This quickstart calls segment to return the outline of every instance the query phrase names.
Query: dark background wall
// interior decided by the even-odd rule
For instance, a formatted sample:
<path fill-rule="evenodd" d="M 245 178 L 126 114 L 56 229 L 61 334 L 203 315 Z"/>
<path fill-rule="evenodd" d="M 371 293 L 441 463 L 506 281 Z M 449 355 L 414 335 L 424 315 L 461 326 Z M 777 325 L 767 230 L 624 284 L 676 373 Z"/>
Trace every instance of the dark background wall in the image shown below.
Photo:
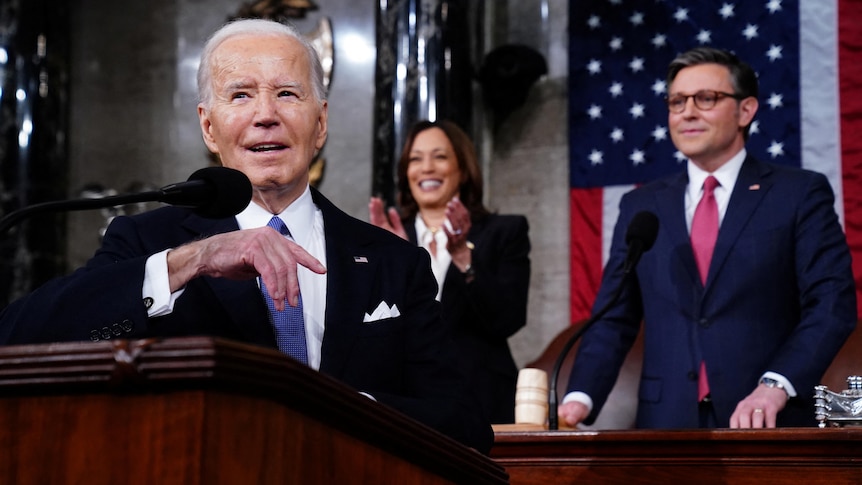
<path fill-rule="evenodd" d="M 41 201 L 63 198 L 68 181 L 67 135 L 69 101 L 68 79 L 70 59 L 68 48 L 69 29 L 65 2 L 50 0 L 8 0 L 0 3 L 0 215 Z M 36 218 L 0 234 L 0 306 L 15 297 L 25 293 L 36 284 L 65 270 L 66 215 L 53 213 Z"/>

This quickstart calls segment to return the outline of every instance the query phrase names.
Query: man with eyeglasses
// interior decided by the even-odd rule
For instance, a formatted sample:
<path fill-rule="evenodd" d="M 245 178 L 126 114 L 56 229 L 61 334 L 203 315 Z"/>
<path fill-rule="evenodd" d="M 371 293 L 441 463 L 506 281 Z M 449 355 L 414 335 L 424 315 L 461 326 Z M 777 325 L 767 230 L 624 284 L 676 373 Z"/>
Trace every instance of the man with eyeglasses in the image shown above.
<path fill-rule="evenodd" d="M 568 392 L 558 410 L 561 424 L 591 423 L 604 404 L 628 352 L 643 325 L 644 337 L 643 365 L 638 394 L 636 428 L 757 428 L 783 426 L 815 426 L 813 390 L 856 324 L 856 298 L 848 246 L 833 205 L 835 197 L 825 176 L 814 172 L 762 163 L 745 151 L 749 128 L 758 108 L 758 85 L 754 70 L 731 53 L 702 46 L 681 54 L 670 63 L 668 75 L 668 123 L 673 144 L 688 158 L 686 171 L 632 190 L 622 198 L 610 254 L 594 308 L 604 308 L 620 284 L 624 285 L 620 300 L 584 335 L 570 377 Z M 623 237 L 634 215 L 641 211 L 652 211 L 661 222 L 654 247 L 642 256 L 634 277 L 621 282 L 627 248 Z"/>

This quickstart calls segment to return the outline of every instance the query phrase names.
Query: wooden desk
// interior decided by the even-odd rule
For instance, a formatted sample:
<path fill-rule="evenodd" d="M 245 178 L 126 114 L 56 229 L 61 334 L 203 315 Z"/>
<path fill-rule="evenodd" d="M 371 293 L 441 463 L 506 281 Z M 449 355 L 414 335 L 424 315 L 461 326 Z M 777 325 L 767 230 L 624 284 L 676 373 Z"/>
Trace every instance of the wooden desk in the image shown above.
<path fill-rule="evenodd" d="M 506 468 L 512 485 L 531 484 L 550 485 L 575 483 L 604 484 L 676 484 L 681 483 L 704 484 L 862 484 L 862 428 L 789 428 L 770 430 L 636 430 L 614 431 L 509 431 L 497 426 L 496 440 L 490 456 Z"/>

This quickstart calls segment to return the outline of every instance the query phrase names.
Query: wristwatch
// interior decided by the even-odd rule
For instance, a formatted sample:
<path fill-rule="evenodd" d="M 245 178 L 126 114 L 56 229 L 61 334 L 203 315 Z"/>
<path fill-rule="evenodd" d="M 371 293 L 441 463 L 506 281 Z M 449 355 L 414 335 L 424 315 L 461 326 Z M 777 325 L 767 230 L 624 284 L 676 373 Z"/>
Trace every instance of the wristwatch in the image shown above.
<path fill-rule="evenodd" d="M 475 271 L 472 262 L 466 266 L 462 273 L 468 283 L 472 281 L 475 276 Z M 471 251 L 475 249 L 475 245 L 469 240 L 465 242 L 466 247 Z"/>
<path fill-rule="evenodd" d="M 767 377 L 762 377 L 759 382 L 759 383 L 771 388 L 777 388 L 783 390 L 786 394 L 787 391 L 782 383 L 775 379 Z"/>

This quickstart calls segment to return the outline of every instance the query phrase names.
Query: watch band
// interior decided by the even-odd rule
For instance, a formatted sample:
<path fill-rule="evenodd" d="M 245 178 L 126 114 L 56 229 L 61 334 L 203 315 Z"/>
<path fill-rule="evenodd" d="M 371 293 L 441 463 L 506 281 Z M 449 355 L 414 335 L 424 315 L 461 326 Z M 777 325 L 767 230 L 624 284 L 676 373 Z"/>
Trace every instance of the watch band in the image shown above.
<path fill-rule="evenodd" d="M 787 391 L 782 383 L 775 379 L 767 377 L 764 377 L 760 379 L 759 383 L 771 388 L 777 388 L 783 390 L 786 394 Z"/>
<path fill-rule="evenodd" d="M 469 283 L 474 279 L 475 275 L 475 271 L 472 262 L 466 266 L 462 273 L 465 278 L 466 282 Z M 475 249 L 475 245 L 469 240 L 465 242 L 466 247 L 471 251 Z"/>
<path fill-rule="evenodd" d="M 474 269 L 472 264 L 466 266 L 462 273 L 465 277 L 471 277 L 475 276 L 475 269 Z"/>

